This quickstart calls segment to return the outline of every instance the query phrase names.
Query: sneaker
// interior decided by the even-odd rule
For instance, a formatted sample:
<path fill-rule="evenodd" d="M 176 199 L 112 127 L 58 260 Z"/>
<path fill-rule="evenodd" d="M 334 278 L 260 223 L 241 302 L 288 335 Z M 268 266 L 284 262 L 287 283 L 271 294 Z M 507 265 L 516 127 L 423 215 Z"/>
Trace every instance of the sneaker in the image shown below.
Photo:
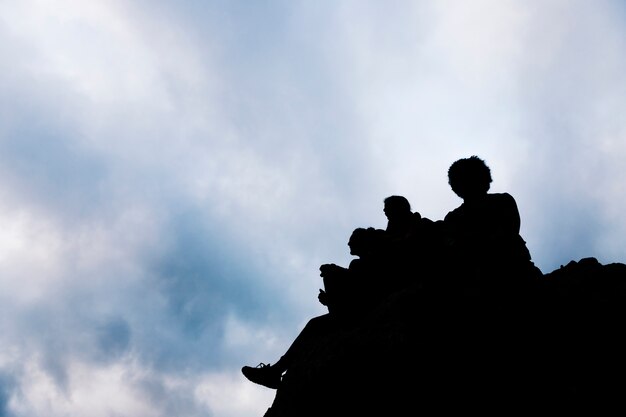
<path fill-rule="evenodd" d="M 272 367 L 268 364 L 261 363 L 256 367 L 245 366 L 241 369 L 244 376 L 252 382 L 265 386 L 272 389 L 277 389 L 281 381 L 282 376 L 282 372 Z"/>

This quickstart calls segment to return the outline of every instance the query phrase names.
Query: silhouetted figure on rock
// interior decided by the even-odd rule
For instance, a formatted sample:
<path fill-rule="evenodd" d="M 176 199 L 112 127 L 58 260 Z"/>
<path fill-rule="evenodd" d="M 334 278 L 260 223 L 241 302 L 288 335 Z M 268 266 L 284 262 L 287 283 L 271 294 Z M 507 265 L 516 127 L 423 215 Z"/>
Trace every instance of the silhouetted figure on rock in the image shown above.
<path fill-rule="evenodd" d="M 387 225 L 385 230 L 390 239 L 395 240 L 403 240 L 408 239 L 419 230 L 422 217 L 419 212 L 413 212 L 410 203 L 406 197 L 398 195 L 392 195 L 385 198 L 383 211 L 387 219 Z"/>
<path fill-rule="evenodd" d="M 341 331 L 344 332 L 353 327 L 375 307 L 385 295 L 385 291 L 380 290 L 377 282 L 383 274 L 381 268 L 384 267 L 380 249 L 384 238 L 384 231 L 372 228 L 357 228 L 352 233 L 348 242 L 351 254 L 356 256 L 346 268 L 333 264 L 326 264 L 319 266 L 325 289 L 321 289 L 317 299 L 329 309 L 329 313 L 312 318 L 294 340 L 283 356 L 273 365 L 261 363 L 258 367 L 243 366 L 242 372 L 252 382 L 274 389 L 279 387 L 283 375 L 298 357 L 313 345 L 334 333 Z"/>
<path fill-rule="evenodd" d="M 419 212 L 413 212 L 409 202 L 404 196 L 396 195 L 392 195 L 384 199 L 384 213 L 388 220 L 386 228 L 387 243 L 385 249 L 389 262 L 392 267 L 391 271 L 397 284 L 396 290 L 408 287 L 414 281 L 416 273 L 414 266 L 417 264 L 416 259 L 418 252 L 417 243 L 418 245 L 423 219 Z"/>
<path fill-rule="evenodd" d="M 391 267 L 391 273 L 395 276 L 394 280 L 398 286 L 396 290 L 421 287 L 424 281 L 434 268 L 438 267 L 442 259 L 443 245 L 434 221 L 422 216 L 418 211 L 413 211 L 407 198 L 399 195 L 392 195 L 384 199 L 384 212 L 388 220 L 386 229 L 387 239 L 387 245 L 385 249 L 388 257 L 388 262 Z"/>
<path fill-rule="evenodd" d="M 488 193 L 492 181 L 491 172 L 485 161 L 475 156 L 454 161 L 448 171 L 448 180 L 453 192 L 463 199 L 463 203 L 445 216 L 443 223 L 448 244 L 448 256 L 453 270 L 452 274 L 464 281 L 459 284 L 469 290 L 488 291 L 498 291 L 518 284 L 525 285 L 527 281 L 540 278 L 542 274 L 532 261 L 530 253 L 520 233 L 521 220 L 516 201 L 509 193 Z"/>
<path fill-rule="evenodd" d="M 443 366 L 457 377 L 444 382 L 442 386 L 476 405 L 489 403 L 489 396 L 513 399 L 519 392 L 518 384 L 529 377 L 537 362 L 536 347 L 531 339 L 536 329 L 539 318 L 534 308 L 537 286 L 543 273 L 532 262 L 530 253 L 520 233 L 521 219 L 515 199 L 508 193 L 489 193 L 492 180 L 491 172 L 485 161 L 476 156 L 456 160 L 448 169 L 448 180 L 453 192 L 464 200 L 460 206 L 447 213 L 440 225 L 446 244 L 445 262 L 446 276 L 442 281 L 439 292 L 443 317 L 438 318 L 433 327 L 436 341 L 437 356 L 453 358 Z M 505 380 L 512 381 L 507 385 L 500 384 Z"/>
<path fill-rule="evenodd" d="M 348 244 L 351 255 L 356 256 L 346 268 L 333 264 L 324 264 L 320 266 L 320 274 L 323 279 L 325 290 L 320 289 L 318 298 L 320 302 L 328 307 L 330 313 L 334 315 L 342 322 L 351 325 L 360 319 L 392 291 L 395 285 L 386 281 L 389 266 L 384 249 L 386 242 L 386 237 L 383 230 L 370 227 L 368 228 L 356 228 L 351 235 Z"/>

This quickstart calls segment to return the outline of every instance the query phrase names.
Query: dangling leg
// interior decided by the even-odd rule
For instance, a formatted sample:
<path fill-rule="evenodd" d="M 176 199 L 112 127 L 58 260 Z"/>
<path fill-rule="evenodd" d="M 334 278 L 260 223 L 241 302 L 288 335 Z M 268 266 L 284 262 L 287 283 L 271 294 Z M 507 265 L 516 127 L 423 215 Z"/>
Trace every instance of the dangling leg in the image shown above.
<path fill-rule="evenodd" d="M 274 389 L 278 388 L 281 381 L 282 375 L 290 366 L 301 351 L 312 342 L 329 333 L 335 328 L 334 318 L 327 314 L 311 318 L 303 329 L 295 339 L 282 357 L 273 365 L 261 363 L 257 367 L 243 366 L 242 372 L 246 378 L 255 383 Z"/>

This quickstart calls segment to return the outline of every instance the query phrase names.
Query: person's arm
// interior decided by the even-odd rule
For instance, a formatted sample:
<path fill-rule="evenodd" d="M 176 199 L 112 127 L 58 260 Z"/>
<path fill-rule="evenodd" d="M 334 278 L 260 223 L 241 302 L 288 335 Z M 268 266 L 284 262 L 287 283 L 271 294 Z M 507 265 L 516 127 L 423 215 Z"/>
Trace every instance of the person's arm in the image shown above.
<path fill-rule="evenodd" d="M 331 263 L 332 264 L 324 264 L 320 266 L 320 275 L 323 279 L 324 289 L 320 289 L 318 296 L 318 301 L 329 308 L 329 311 L 334 308 L 339 301 L 343 297 L 344 289 L 346 285 L 345 281 L 348 274 L 348 269 Z"/>
<path fill-rule="evenodd" d="M 507 193 L 499 194 L 499 199 L 498 208 L 499 212 L 498 218 L 500 219 L 499 226 L 499 232 L 505 234 L 519 234 L 521 225 L 521 220 L 517 204 L 513 196 Z"/>
<path fill-rule="evenodd" d="M 346 270 L 346 268 L 337 265 L 333 263 L 329 264 L 324 264 L 320 266 L 320 276 L 325 277 L 340 273 Z"/>
<path fill-rule="evenodd" d="M 323 289 L 319 289 L 318 298 L 318 300 L 322 305 L 327 306 L 329 301 L 328 298 L 328 294 Z"/>

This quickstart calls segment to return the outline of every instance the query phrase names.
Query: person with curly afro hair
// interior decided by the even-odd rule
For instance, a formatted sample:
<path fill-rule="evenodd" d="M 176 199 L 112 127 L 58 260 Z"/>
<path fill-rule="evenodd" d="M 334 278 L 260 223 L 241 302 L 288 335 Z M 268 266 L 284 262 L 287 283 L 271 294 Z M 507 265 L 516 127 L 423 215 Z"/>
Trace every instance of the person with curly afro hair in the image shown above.
<path fill-rule="evenodd" d="M 448 182 L 453 192 L 463 199 L 463 203 L 445 216 L 444 221 L 449 253 L 455 272 L 467 278 L 466 283 L 496 291 L 509 285 L 540 277 L 542 273 L 533 263 L 525 241 L 520 234 L 521 219 L 516 201 L 510 193 L 489 193 L 492 181 L 491 170 L 484 160 L 475 155 L 457 160 L 448 168 Z"/>

